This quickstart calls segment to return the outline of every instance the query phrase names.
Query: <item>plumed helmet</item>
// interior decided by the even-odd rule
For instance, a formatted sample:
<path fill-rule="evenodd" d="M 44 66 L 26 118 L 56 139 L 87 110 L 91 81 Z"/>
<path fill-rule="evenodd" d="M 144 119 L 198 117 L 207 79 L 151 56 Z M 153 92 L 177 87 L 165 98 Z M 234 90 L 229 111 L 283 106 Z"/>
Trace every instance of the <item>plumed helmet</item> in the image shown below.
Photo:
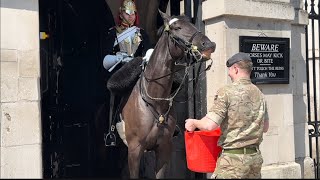
<path fill-rule="evenodd" d="M 136 6 L 134 1 L 132 0 L 123 0 L 123 1 L 120 7 L 120 12 L 124 11 L 128 14 L 130 15 L 137 12 Z"/>
<path fill-rule="evenodd" d="M 118 15 L 116 19 L 116 23 L 119 25 L 123 23 L 121 16 L 121 13 L 124 11 L 130 15 L 132 15 L 134 13 L 136 14 L 136 18 L 134 24 L 132 25 L 138 26 L 139 24 L 139 16 L 137 10 L 136 5 L 134 1 L 135 0 L 123 0 L 119 8 L 119 10 Z"/>

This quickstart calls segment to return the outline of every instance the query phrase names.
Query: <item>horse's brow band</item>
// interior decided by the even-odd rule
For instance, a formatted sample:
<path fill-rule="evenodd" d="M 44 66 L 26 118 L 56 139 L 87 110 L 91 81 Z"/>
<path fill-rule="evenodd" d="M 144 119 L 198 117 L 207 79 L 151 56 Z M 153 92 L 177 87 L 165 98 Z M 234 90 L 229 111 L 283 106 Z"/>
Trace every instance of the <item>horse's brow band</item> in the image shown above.
<path fill-rule="evenodd" d="M 169 25 L 170 25 L 175 22 L 179 20 L 180 19 L 174 18 L 169 21 Z"/>

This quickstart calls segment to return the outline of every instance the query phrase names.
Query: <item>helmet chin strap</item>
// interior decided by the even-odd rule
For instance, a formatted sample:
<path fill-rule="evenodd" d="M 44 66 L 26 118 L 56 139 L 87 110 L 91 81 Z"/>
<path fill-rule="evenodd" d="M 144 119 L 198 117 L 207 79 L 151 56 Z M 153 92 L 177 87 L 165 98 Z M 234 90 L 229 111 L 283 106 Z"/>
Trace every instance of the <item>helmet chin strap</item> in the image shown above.
<path fill-rule="evenodd" d="M 122 25 L 126 27 L 130 27 L 134 25 L 134 23 L 135 22 L 131 23 L 127 20 L 121 16 L 120 16 L 122 21 L 121 22 Z"/>

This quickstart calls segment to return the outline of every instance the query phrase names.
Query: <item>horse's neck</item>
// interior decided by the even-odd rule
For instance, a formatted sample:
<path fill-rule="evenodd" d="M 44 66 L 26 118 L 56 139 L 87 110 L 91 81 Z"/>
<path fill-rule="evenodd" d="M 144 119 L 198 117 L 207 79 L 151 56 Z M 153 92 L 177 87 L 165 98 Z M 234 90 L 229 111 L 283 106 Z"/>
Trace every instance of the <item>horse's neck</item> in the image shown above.
<path fill-rule="evenodd" d="M 170 92 L 171 92 L 172 80 L 173 59 L 170 54 L 169 50 L 168 39 L 168 35 L 166 35 L 168 34 L 162 35 L 155 47 L 155 48 L 146 68 L 145 73 L 145 77 L 152 80 L 151 81 L 153 82 L 146 82 L 146 89 L 150 95 L 160 97 L 160 96 L 164 98 L 169 96 Z M 152 81 L 154 79 L 159 79 L 155 81 Z"/>
<path fill-rule="evenodd" d="M 162 35 L 155 47 L 155 48 L 146 68 L 146 69 L 145 73 L 151 78 L 155 78 L 159 77 L 160 74 L 164 75 L 169 71 L 171 71 L 172 67 L 172 62 L 173 60 L 171 56 L 170 55 L 168 43 L 168 39 L 167 35 Z"/>

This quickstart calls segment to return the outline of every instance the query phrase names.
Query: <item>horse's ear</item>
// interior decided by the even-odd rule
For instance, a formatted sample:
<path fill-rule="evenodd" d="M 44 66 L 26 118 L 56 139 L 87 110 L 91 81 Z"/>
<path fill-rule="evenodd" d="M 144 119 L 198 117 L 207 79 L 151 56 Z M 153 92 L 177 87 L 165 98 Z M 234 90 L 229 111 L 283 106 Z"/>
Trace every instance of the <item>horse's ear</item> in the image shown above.
<path fill-rule="evenodd" d="M 159 12 L 164 21 L 165 25 L 166 24 L 170 21 L 170 16 L 165 13 L 163 13 L 159 8 L 158 10 Z"/>

